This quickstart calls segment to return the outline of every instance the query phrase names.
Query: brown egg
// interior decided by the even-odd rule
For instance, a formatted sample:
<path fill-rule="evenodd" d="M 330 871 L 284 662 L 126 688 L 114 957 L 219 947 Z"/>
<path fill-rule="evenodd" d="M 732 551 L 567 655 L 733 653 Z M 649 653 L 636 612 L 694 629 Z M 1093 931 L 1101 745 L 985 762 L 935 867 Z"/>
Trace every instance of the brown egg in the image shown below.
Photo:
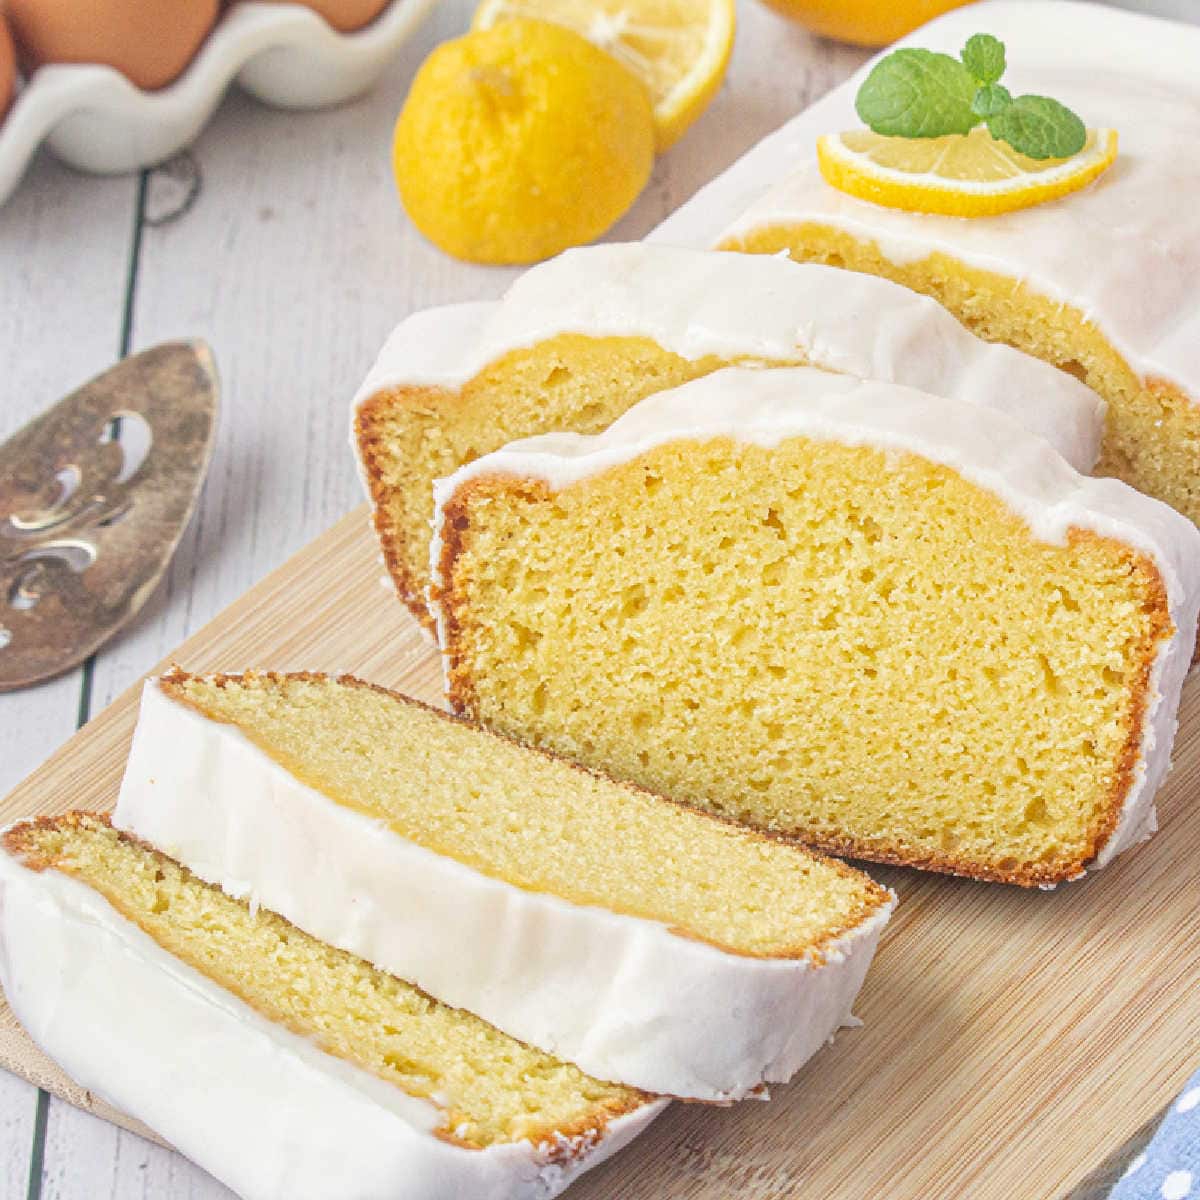
<path fill-rule="evenodd" d="M 215 21 L 219 0 L 74 0 L 7 0 L 7 14 L 23 70 L 27 73 L 46 63 L 99 63 L 114 67 L 140 88 L 152 90 L 172 82 L 187 67 Z"/>
<path fill-rule="evenodd" d="M 13 98 L 16 81 L 16 64 L 14 46 L 2 11 L 0 11 L 0 119 L 4 116 Z"/>
<path fill-rule="evenodd" d="M 389 4 L 391 0 L 272 0 L 272 2 L 296 2 L 315 11 L 334 29 L 340 32 L 348 32 L 356 30 L 371 22 Z"/>

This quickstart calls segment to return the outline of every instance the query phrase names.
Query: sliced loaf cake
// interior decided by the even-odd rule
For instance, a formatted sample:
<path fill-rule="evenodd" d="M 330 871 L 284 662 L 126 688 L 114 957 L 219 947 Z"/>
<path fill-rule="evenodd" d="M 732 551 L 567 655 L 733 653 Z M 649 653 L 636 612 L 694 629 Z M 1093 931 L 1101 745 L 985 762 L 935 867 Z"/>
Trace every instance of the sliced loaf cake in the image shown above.
<path fill-rule="evenodd" d="M 1114 480 L 1089 480 L 1005 414 L 903 388 L 800 369 L 766 371 L 726 370 L 645 400 L 600 436 L 552 435 L 525 440 L 479 460 L 437 484 L 434 590 L 450 700 L 456 709 L 499 730 L 762 829 L 790 834 L 832 852 L 1028 885 L 1057 883 L 1104 863 L 1153 829 L 1153 794 L 1167 767 L 1180 688 L 1191 656 L 1200 590 L 1200 532 L 1176 512 Z"/>
<path fill-rule="evenodd" d="M 855 870 L 513 743 L 402 697 L 346 677 L 258 674 L 202 678 L 176 672 L 147 685 L 114 823 L 172 855 L 205 879 L 258 901 L 313 935 L 416 983 L 439 1000 L 471 1010 L 507 1033 L 580 1065 L 589 1074 L 680 1097 L 724 1102 L 790 1076 L 846 1022 L 893 901 L 889 893 Z"/>
<path fill-rule="evenodd" d="M 319 942 L 278 917 L 204 883 L 178 864 L 112 829 L 104 818 L 75 814 L 18 825 L 5 832 L 0 860 L 0 976 L 10 1005 L 32 1038 L 80 1084 L 149 1126 L 247 1200 L 519 1200 L 546 1200 L 636 1135 L 666 1102 L 589 1077 L 350 955 Z"/>
<path fill-rule="evenodd" d="M 1089 127 L 1118 130 L 1121 150 L 1114 167 L 1084 190 L 1010 213 L 969 219 L 901 210 L 848 196 L 825 181 L 817 164 L 816 139 L 860 126 L 852 100 L 861 75 L 776 132 L 669 218 L 654 236 L 672 242 L 792 257 L 886 277 L 935 298 L 980 337 L 1014 346 L 1084 380 L 1108 402 L 1100 472 L 1116 476 L 1200 522 L 1200 308 L 1195 301 L 1195 281 L 1200 270 L 1200 213 L 1188 199 L 1200 186 L 1200 157 L 1179 152 L 1200 126 L 1200 89 L 1191 45 L 1162 36 L 1129 14 L 1059 5 L 1009 3 L 990 7 L 984 26 L 1003 41 L 1024 91 L 1052 96 L 1078 112 Z M 907 41 L 923 48 L 956 56 L 981 22 L 967 7 L 921 28 Z M 1120 62 L 1120 86 L 1111 86 L 1111 68 Z"/>
<path fill-rule="evenodd" d="M 598 433 L 640 399 L 731 364 L 765 366 L 805 363 L 864 378 L 890 380 L 1008 411 L 1046 437 L 1080 470 L 1090 471 L 1096 459 L 1103 410 L 1097 397 L 1085 386 L 1029 357 L 977 340 L 935 302 L 881 279 L 772 259 L 636 244 L 577 249 L 525 273 L 499 303 L 458 305 L 417 313 L 396 328 L 355 398 L 354 440 L 385 559 L 400 598 L 427 624 L 425 600 L 433 480 L 514 439 L 557 430 Z"/>

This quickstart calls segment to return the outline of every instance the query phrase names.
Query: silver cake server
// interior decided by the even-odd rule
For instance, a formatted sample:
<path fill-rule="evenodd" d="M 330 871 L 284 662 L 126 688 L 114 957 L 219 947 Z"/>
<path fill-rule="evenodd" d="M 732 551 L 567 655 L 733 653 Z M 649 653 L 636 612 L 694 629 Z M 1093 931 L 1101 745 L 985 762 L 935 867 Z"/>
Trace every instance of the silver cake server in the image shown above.
<path fill-rule="evenodd" d="M 212 353 L 202 342 L 166 343 L 128 358 L 74 392 L 0 446 L 0 692 L 20 688 L 61 673 L 83 661 L 137 614 L 165 572 L 195 506 L 212 452 L 218 409 L 218 384 Z"/>

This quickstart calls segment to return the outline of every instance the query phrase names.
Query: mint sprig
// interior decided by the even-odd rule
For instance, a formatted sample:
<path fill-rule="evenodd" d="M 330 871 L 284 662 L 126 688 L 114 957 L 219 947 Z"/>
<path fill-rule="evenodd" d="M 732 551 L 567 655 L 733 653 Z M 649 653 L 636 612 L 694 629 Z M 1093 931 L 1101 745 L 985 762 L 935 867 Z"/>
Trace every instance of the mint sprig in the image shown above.
<path fill-rule="evenodd" d="M 901 48 L 881 60 L 866 77 L 856 97 L 856 112 L 873 132 L 889 136 L 927 138 L 966 133 L 984 121 L 992 136 L 1009 144 L 1017 152 L 1037 160 L 1069 157 L 1084 148 L 1087 130 L 1078 116 L 1056 100 L 1034 95 L 1013 96 L 999 82 L 1006 68 L 1005 45 L 992 35 L 980 33 L 969 38 L 959 58 L 918 48 Z"/>
<path fill-rule="evenodd" d="M 857 115 L 875 132 L 886 135 L 909 137 L 935 137 L 950 133 L 966 133 L 981 120 L 970 107 L 978 86 L 962 62 L 948 55 L 915 48 L 906 48 L 896 51 L 880 62 L 870 73 L 859 90 L 856 100 Z"/>
<path fill-rule="evenodd" d="M 985 119 L 996 115 L 1012 104 L 1013 99 L 1010 92 L 1003 85 L 996 83 L 984 85 L 978 88 L 972 101 L 972 110 L 976 115 Z"/>
<path fill-rule="evenodd" d="M 1066 157 L 1081 150 L 1086 140 L 1086 129 L 1080 118 L 1062 104 L 1050 98 L 1034 95 L 1021 95 L 995 112 L 986 114 L 986 124 L 992 136 L 1007 143 L 1030 158 L 1041 159 Z"/>
<path fill-rule="evenodd" d="M 1006 68 L 1005 45 L 992 35 L 980 33 L 969 38 L 961 53 L 961 60 L 967 70 L 980 86 L 998 83 Z"/>

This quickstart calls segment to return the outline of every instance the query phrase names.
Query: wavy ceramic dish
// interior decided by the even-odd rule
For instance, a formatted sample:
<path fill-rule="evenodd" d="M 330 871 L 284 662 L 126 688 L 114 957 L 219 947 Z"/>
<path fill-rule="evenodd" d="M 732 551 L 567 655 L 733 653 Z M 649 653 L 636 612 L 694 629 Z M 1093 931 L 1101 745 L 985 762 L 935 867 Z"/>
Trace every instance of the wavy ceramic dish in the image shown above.
<path fill-rule="evenodd" d="M 39 145 L 46 140 L 54 153 L 73 167 L 95 173 L 121 173 L 163 161 L 190 142 L 203 127 L 232 80 L 267 104 L 290 109 L 313 109 L 345 102 L 370 88 L 436 0 L 395 0 L 365 28 L 348 34 L 337 33 L 312 10 L 293 4 L 242 3 L 223 15 L 184 74 L 169 86 L 153 92 L 140 90 L 112 67 L 89 64 L 56 64 L 40 68 L 20 93 L 0 129 L 0 204 L 9 197 Z"/>

